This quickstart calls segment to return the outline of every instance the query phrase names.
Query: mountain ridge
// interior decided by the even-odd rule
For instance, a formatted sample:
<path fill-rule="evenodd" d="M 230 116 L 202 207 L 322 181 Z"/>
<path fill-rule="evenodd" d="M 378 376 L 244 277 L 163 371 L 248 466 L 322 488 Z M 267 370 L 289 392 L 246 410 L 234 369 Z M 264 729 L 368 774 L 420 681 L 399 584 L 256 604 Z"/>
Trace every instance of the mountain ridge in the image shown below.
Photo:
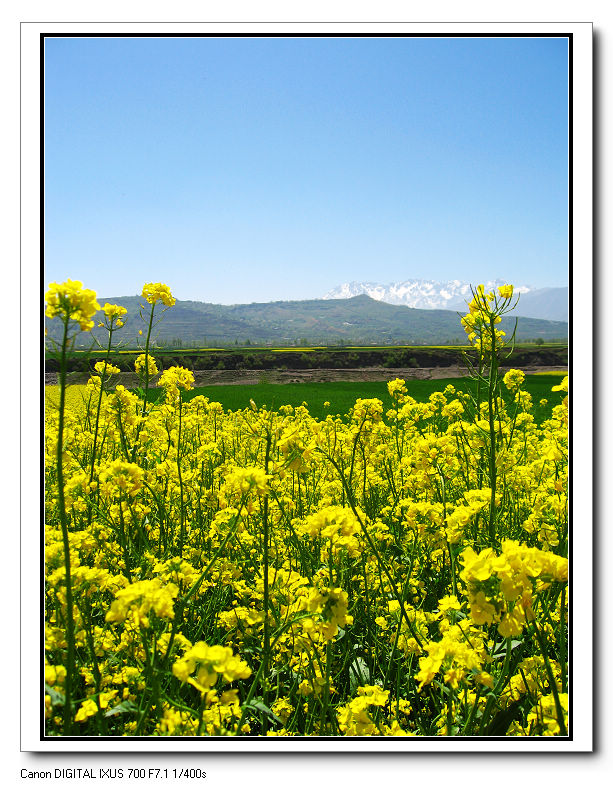
<path fill-rule="evenodd" d="M 458 312 L 446 310 L 428 310 L 388 304 L 363 295 L 346 299 L 325 299 L 254 302 L 250 304 L 222 305 L 179 299 L 172 308 L 156 310 L 159 320 L 154 322 L 152 341 L 157 345 L 209 346 L 216 343 L 226 346 L 239 344 L 294 345 L 344 345 L 351 344 L 400 345 L 462 343 L 466 341 Z M 114 340 L 125 345 L 143 344 L 148 322 L 149 305 L 138 295 L 97 299 L 102 306 L 106 302 L 125 306 L 128 310 L 124 327 L 115 334 Z M 568 324 L 544 319 L 519 318 L 516 339 L 566 340 L 568 335 Z M 59 340 L 60 325 L 56 319 L 46 319 L 50 339 Z M 77 344 L 81 347 L 91 346 L 91 334 L 82 332 L 77 335 Z M 501 327 L 510 335 L 515 322 L 514 318 L 506 317 Z M 95 339 L 104 341 L 105 333 L 100 336 L 96 325 L 93 332 Z M 101 311 L 94 319 L 96 324 L 102 317 Z M 141 303 L 146 306 L 141 318 Z"/>

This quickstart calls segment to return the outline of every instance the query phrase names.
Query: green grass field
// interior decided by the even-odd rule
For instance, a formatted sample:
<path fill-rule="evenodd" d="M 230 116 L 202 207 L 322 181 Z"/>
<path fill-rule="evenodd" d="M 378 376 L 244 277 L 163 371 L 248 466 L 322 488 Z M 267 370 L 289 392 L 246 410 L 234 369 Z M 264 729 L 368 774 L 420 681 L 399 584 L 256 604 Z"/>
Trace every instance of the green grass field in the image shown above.
<path fill-rule="evenodd" d="M 245 409 L 253 399 L 258 407 L 265 406 L 271 410 L 287 404 L 296 405 L 306 403 L 312 416 L 322 420 L 329 414 L 345 416 L 358 398 L 381 398 L 385 410 L 391 409 L 391 401 L 387 389 L 387 382 L 330 382 L 324 383 L 231 385 L 199 387 L 184 395 L 187 401 L 197 395 L 204 395 L 212 401 L 218 401 L 227 410 Z M 533 413 L 539 423 L 549 415 L 549 407 L 540 407 L 539 401 L 544 398 L 548 400 L 550 406 L 559 403 L 561 394 L 551 392 L 551 388 L 561 382 L 562 374 L 549 374 L 527 375 L 524 386 L 532 395 L 534 404 Z M 467 378 L 406 381 L 409 394 L 417 400 L 424 401 L 435 391 L 442 391 L 449 384 L 453 384 L 459 390 L 467 391 L 472 388 Z M 73 385 L 67 389 L 67 406 L 76 412 L 84 400 L 85 386 Z M 45 390 L 47 403 L 55 406 L 59 393 L 58 386 L 47 386 Z M 162 389 L 151 388 L 150 399 L 154 401 L 161 398 Z M 324 406 L 325 401 L 331 405 Z"/>
<path fill-rule="evenodd" d="M 329 414 L 345 415 L 354 404 L 357 398 L 381 398 L 385 411 L 393 406 L 387 390 L 387 382 L 330 382 L 324 383 L 235 385 L 212 386 L 196 388 L 185 396 L 204 395 L 212 401 L 218 401 L 227 410 L 244 409 L 253 399 L 258 407 L 265 406 L 270 409 L 278 409 L 281 405 L 306 403 L 312 416 L 322 419 Z M 525 387 L 533 397 L 535 419 L 539 422 L 547 416 L 547 407 L 541 408 L 538 402 L 545 397 L 550 403 L 559 403 L 560 395 L 551 392 L 551 388 L 561 382 L 562 375 L 526 375 Z M 435 391 L 441 391 L 450 383 L 460 390 L 467 391 L 471 389 L 470 380 L 465 378 L 406 381 L 408 393 L 417 400 L 424 401 Z M 151 393 L 154 400 L 160 396 L 161 390 L 152 388 Z M 323 405 L 329 401 L 329 408 Z"/>

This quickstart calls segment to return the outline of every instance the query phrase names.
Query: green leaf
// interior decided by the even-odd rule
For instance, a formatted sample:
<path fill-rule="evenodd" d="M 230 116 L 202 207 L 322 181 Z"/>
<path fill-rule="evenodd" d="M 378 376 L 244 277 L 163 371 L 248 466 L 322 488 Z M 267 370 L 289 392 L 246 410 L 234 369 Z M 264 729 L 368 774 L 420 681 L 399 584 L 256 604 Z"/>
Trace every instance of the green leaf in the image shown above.
<path fill-rule="evenodd" d="M 48 685 L 45 685 L 45 691 L 51 698 L 51 705 L 64 705 L 65 701 L 64 695 L 54 689 Z"/>
<path fill-rule="evenodd" d="M 517 719 L 520 713 L 521 705 L 526 697 L 522 698 L 509 707 L 500 711 L 492 720 L 485 731 L 484 735 L 489 736 L 506 736 L 509 727 L 512 722 Z"/>
<path fill-rule="evenodd" d="M 265 703 L 261 700 L 257 699 L 252 699 L 247 706 L 249 709 L 253 709 L 266 715 L 270 718 L 277 723 L 282 723 L 281 721 Z"/>
<path fill-rule="evenodd" d="M 104 713 L 104 716 L 108 718 L 116 715 L 129 713 L 129 714 L 138 712 L 138 708 L 136 704 L 128 700 L 125 700 L 120 703 L 112 708 L 111 708 Z"/>
<path fill-rule="evenodd" d="M 359 657 L 350 663 L 350 685 L 352 693 L 357 690 L 357 687 L 370 682 L 371 674 L 367 664 L 362 658 Z"/>

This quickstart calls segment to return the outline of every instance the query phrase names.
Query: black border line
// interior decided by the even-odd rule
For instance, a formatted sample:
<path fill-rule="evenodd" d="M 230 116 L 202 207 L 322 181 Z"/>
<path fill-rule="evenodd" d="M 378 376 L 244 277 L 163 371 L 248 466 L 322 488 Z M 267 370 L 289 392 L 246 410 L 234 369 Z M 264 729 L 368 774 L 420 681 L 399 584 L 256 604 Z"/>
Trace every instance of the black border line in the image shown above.
<path fill-rule="evenodd" d="M 41 464 L 41 498 L 44 481 L 44 365 L 44 215 L 44 98 L 44 59 L 45 39 L 50 38 L 212 38 L 335 38 L 339 39 L 356 38 L 387 38 L 392 39 L 431 38 L 506 38 L 510 39 L 533 38 L 566 38 L 568 43 L 568 256 L 569 299 L 570 310 L 568 326 L 569 376 L 572 357 L 572 333 L 573 229 L 573 32 L 545 33 L 530 32 L 446 33 L 442 32 L 432 36 L 426 32 L 395 35 L 382 33 L 370 34 L 336 34 L 322 31 L 319 35 L 293 35 L 289 32 L 259 36 L 248 33 L 235 33 L 231 35 L 221 35 L 213 33 L 175 33 L 171 34 L 103 32 L 97 33 L 39 33 L 39 64 L 40 164 L 39 230 L 40 234 L 40 277 L 42 310 L 40 316 L 41 361 L 43 377 L 42 381 Z M 414 736 L 410 737 L 378 736 L 284 736 L 280 737 L 256 736 L 242 736 L 236 740 L 263 742 L 320 742 L 328 741 L 386 743 L 402 742 L 406 745 L 415 742 L 447 742 L 468 743 L 473 742 L 518 743 L 527 741 L 531 743 L 552 742 L 567 744 L 573 741 L 572 717 L 574 697 L 572 684 L 574 668 L 572 664 L 573 649 L 572 632 L 574 613 L 570 595 L 572 583 L 572 523 L 570 512 L 568 518 L 569 525 L 568 540 L 569 577 L 568 670 L 569 717 L 568 736 L 541 736 L 528 737 L 522 736 L 451 736 Z M 40 741 L 45 742 L 115 742 L 119 741 L 131 744 L 143 742 L 187 742 L 232 741 L 230 737 L 150 736 L 48 736 L 44 735 L 45 715 L 44 701 L 40 709 Z M 434 22 L 422 22 L 416 23 L 380 21 L 344 22 L 244 22 L 207 22 L 199 23 L 177 22 L 156 22 L 152 24 L 210 24 L 217 25 L 256 24 L 260 25 L 285 24 L 300 25 L 368 24 L 381 25 L 406 24 L 441 24 Z M 573 408 L 571 403 L 569 414 L 569 495 L 572 495 L 572 426 Z M 459 754 L 510 753 L 510 749 L 462 749 Z M 41 652 L 44 652 L 44 590 L 41 589 L 40 603 L 41 607 L 40 618 Z M 155 754 L 154 750 L 127 749 L 126 750 L 95 750 L 100 753 L 121 753 Z M 366 753 L 377 754 L 386 753 L 395 754 L 399 753 L 414 754 L 410 749 L 366 750 Z M 206 752 L 220 754 L 233 754 L 250 753 L 243 749 L 219 749 Z M 145 24 L 141 22 L 87 22 L 53 23 L 55 24 Z M 44 552 L 44 500 L 41 499 L 41 552 Z M 273 753 L 290 754 L 298 752 L 309 753 L 308 750 L 271 750 L 254 752 L 265 754 Z M 327 754 L 331 753 L 354 754 L 360 750 L 318 750 L 311 752 Z M 551 750 L 519 750 L 519 754 L 559 754 Z M 40 655 L 40 678 L 44 685 L 44 654 Z M 430 749 L 421 753 L 458 754 L 450 750 L 436 750 Z M 66 754 L 81 754 L 86 750 L 57 750 Z M 44 583 L 44 553 L 41 557 L 41 584 Z M 498 22 L 480 22 L 477 24 L 523 24 L 516 21 L 508 23 Z M 20 24 L 50 24 L 46 22 L 28 21 Z M 522 23 L 533 25 L 553 23 L 547 22 Z M 467 24 L 466 22 L 448 22 L 442 24 Z M 592 605 L 595 604 L 594 585 L 592 591 Z M 583 22 L 573 23 L 566 21 L 560 24 L 587 24 Z M 21 74 L 21 41 L 20 37 L 20 78 Z M 577 754 L 583 750 L 566 750 Z M 592 710 L 592 725 L 596 720 Z M 592 656 L 592 669 L 594 669 L 594 656 Z M 20 138 L 20 163 L 21 159 L 21 142 Z M 595 734 L 592 730 L 592 743 Z M 172 755 L 171 750 L 164 751 Z M 20 728 L 22 720 L 20 711 Z"/>

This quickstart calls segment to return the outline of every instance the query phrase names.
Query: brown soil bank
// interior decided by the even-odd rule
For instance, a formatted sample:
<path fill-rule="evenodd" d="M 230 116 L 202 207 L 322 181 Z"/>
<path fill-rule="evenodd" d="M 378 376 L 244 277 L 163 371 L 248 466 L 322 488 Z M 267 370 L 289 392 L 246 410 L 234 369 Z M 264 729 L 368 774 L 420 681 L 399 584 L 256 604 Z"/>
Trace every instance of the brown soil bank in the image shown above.
<path fill-rule="evenodd" d="M 196 387 L 217 385 L 271 383 L 276 384 L 342 382 L 381 382 L 400 378 L 407 381 L 414 380 L 448 379 L 466 376 L 468 372 L 466 368 L 455 366 L 447 367 L 417 368 L 380 368 L 376 367 L 323 369 L 287 370 L 238 370 L 230 371 L 208 370 L 194 371 Z M 127 387 L 137 387 L 139 383 L 134 373 L 120 373 L 114 377 L 113 385 L 121 384 Z M 566 370 L 566 366 L 543 366 L 533 365 L 520 368 L 526 373 L 535 373 L 552 370 Z M 85 373 L 70 373 L 67 377 L 68 384 L 85 384 L 89 375 Z M 45 384 L 57 384 L 57 373 L 46 373 Z M 152 380 L 152 387 L 157 383 L 157 377 Z"/>

